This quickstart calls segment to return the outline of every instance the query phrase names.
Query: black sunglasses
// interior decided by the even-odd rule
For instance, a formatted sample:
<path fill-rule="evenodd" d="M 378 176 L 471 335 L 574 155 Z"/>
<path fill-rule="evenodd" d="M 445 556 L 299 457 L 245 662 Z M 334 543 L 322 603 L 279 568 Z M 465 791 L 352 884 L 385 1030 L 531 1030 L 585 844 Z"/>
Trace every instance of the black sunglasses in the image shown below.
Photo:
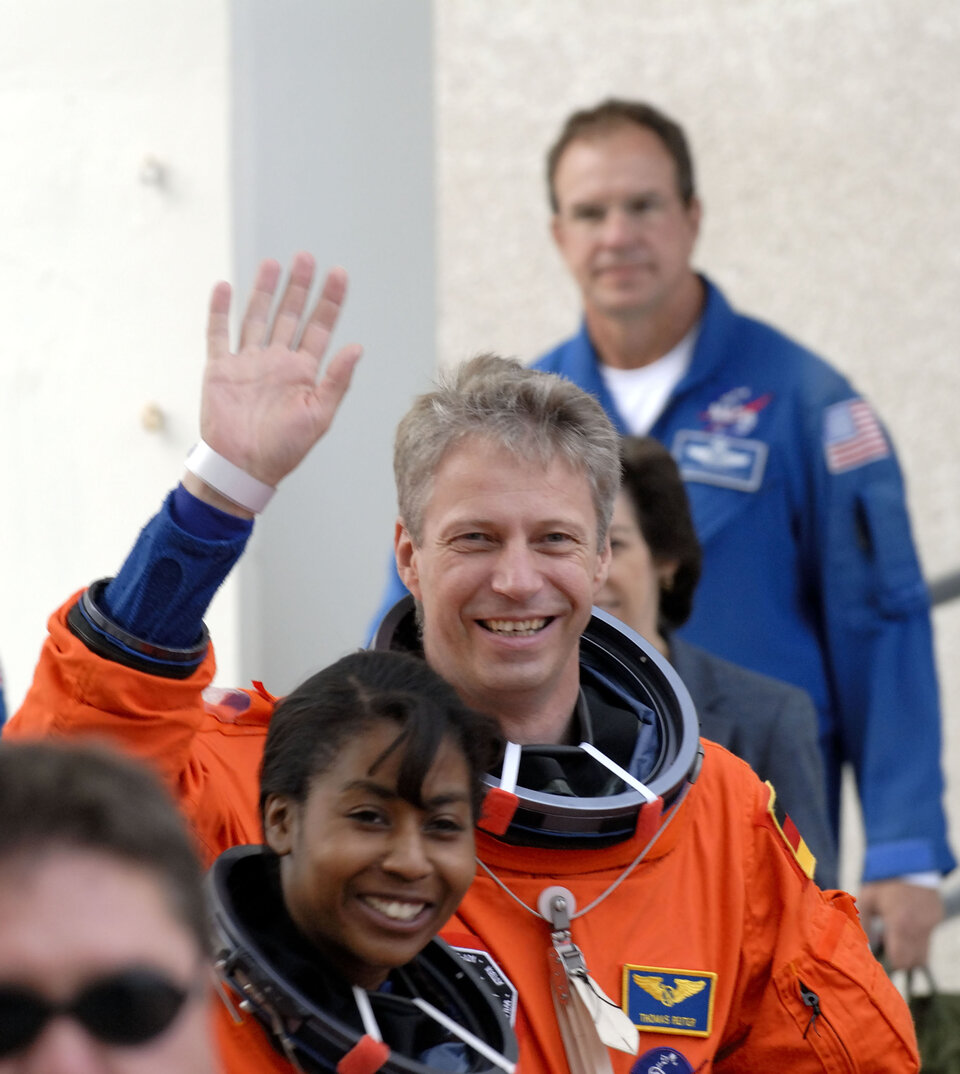
<path fill-rule="evenodd" d="M 150 1041 L 172 1024 L 191 990 L 175 984 L 158 972 L 141 968 L 133 968 L 92 981 L 69 1001 L 54 1004 L 32 990 L 8 985 L 0 985 L 0 1059 L 24 1050 L 35 1041 L 51 1018 L 66 1015 L 76 1020 L 94 1037 L 104 1043 L 123 1046 L 139 1045 Z"/>

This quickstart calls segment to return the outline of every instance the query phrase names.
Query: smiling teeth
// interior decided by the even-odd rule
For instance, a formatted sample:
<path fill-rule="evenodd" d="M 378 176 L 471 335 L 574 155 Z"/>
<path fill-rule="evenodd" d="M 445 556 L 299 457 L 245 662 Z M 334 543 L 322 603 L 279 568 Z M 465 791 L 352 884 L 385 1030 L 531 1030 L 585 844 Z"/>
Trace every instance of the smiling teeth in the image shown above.
<path fill-rule="evenodd" d="M 547 624 L 547 618 L 538 618 L 519 621 L 507 620 L 484 620 L 485 626 L 492 632 L 502 634 L 513 634 L 527 636 L 537 633 Z"/>
<path fill-rule="evenodd" d="M 401 921 L 410 921 L 423 911 L 427 903 L 422 902 L 414 903 L 383 899 L 375 897 L 367 896 L 364 901 L 373 908 L 391 919 Z"/>

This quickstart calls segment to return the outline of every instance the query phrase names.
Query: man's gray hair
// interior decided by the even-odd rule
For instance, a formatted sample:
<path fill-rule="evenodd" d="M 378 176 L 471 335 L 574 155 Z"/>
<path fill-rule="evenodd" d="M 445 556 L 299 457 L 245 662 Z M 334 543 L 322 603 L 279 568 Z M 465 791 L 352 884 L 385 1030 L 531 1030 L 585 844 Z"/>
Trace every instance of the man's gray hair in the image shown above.
<path fill-rule="evenodd" d="M 439 378 L 436 389 L 418 397 L 399 425 L 395 441 L 394 468 L 400 517 L 415 544 L 422 542 L 424 513 L 432 488 L 433 477 L 447 453 L 468 437 L 481 437 L 520 457 L 547 465 L 558 457 L 587 476 L 598 521 L 598 544 L 605 542 L 621 473 L 618 435 L 598 402 L 575 384 L 556 375 L 527 369 L 515 360 L 484 353 Z"/>

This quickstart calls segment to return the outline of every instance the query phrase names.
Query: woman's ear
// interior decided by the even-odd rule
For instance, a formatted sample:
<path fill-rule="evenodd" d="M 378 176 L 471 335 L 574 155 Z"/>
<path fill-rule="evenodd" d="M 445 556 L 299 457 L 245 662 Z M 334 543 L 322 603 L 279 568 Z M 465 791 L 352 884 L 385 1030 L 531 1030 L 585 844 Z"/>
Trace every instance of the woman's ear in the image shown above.
<path fill-rule="evenodd" d="M 263 823 L 265 842 L 277 855 L 282 856 L 290 853 L 293 848 L 296 827 L 299 816 L 299 805 L 286 794 L 273 794 L 267 798 L 263 812 Z"/>

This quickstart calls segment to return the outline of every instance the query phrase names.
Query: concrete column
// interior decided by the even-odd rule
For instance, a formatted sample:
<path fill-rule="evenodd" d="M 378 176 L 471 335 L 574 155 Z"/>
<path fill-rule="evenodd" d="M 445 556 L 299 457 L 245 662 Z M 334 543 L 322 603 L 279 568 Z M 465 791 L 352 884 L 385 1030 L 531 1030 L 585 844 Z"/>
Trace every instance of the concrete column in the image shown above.
<path fill-rule="evenodd" d="M 357 339 L 367 348 L 349 395 L 330 434 L 283 487 L 258 525 L 240 574 L 241 668 L 276 692 L 288 690 L 310 672 L 361 643 L 382 589 L 395 512 L 391 465 L 392 433 L 413 394 L 427 385 L 435 365 L 432 10 L 423 0 L 245 0 L 231 5 L 233 227 L 236 289 L 246 293 L 259 259 L 271 255 L 285 261 L 298 249 L 310 249 L 321 267 L 342 263 L 350 272 L 351 290 L 334 346 Z"/>

